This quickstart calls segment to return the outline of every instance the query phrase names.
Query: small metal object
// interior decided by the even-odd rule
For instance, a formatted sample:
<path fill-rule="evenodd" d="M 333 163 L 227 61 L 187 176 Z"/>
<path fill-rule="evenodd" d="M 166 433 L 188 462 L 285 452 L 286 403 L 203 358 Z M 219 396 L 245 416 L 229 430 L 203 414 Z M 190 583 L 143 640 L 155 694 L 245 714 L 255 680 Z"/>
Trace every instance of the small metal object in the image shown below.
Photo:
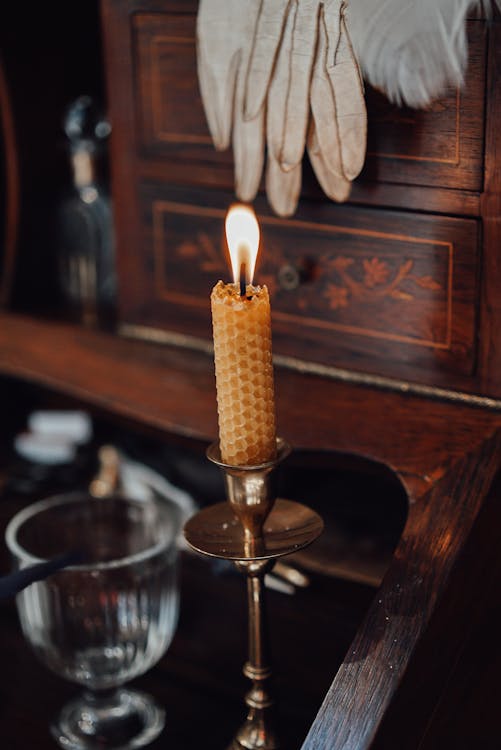
<path fill-rule="evenodd" d="M 272 573 L 277 576 L 278 576 L 296 587 L 305 588 L 310 585 L 310 581 L 309 577 L 294 567 L 280 561 L 277 561 L 274 566 Z"/>
<path fill-rule="evenodd" d="M 119 484 L 120 462 L 120 458 L 117 449 L 111 445 L 105 445 L 100 448 L 98 453 L 99 463 L 99 469 L 97 474 L 90 484 L 89 488 L 89 492 L 93 497 L 100 498 L 104 498 L 113 495 L 117 490 Z"/>
<path fill-rule="evenodd" d="M 301 282 L 301 278 L 299 270 L 294 265 L 287 263 L 282 266 L 279 270 L 277 276 L 278 283 L 280 288 L 285 291 L 291 291 L 297 289 Z"/>
<path fill-rule="evenodd" d="M 200 511 L 186 523 L 184 533 L 187 543 L 199 553 L 232 561 L 247 579 L 249 630 L 249 658 L 242 670 L 253 683 L 245 698 L 248 709 L 247 717 L 231 744 L 231 750 L 277 750 L 280 746 L 274 726 L 272 711 L 274 703 L 269 687 L 271 672 L 269 652 L 265 624 L 264 577 L 271 569 L 276 559 L 305 547 L 315 540 L 323 530 L 323 521 L 316 513 L 302 504 L 282 499 L 275 499 L 273 469 L 290 453 L 290 447 L 282 438 L 277 438 L 276 458 L 257 466 L 238 466 L 226 464 L 222 461 L 217 443 L 212 444 L 207 451 L 208 458 L 223 470 L 226 482 L 227 502 L 215 504 Z"/>
<path fill-rule="evenodd" d="M 300 285 L 312 280 L 317 276 L 318 270 L 312 260 L 308 258 L 302 258 L 295 263 L 287 262 L 280 267 L 277 273 L 277 279 L 279 287 L 284 291 L 293 291 L 299 288 Z"/>

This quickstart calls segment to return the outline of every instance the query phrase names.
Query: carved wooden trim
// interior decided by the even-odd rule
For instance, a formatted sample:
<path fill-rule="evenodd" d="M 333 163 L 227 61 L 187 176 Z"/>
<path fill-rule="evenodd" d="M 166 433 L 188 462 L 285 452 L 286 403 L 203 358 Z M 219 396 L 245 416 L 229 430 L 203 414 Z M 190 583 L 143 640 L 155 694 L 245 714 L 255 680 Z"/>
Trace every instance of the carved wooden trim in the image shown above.
<path fill-rule="evenodd" d="M 487 382 L 499 382 L 499 374 L 501 370 L 501 348 L 499 330 L 501 315 L 500 293 L 501 265 L 499 250 L 501 243 L 501 176 L 500 172 L 501 154 L 501 131 L 500 127 L 501 103 L 501 23 L 497 21 L 491 24 L 489 31 L 487 97 L 488 105 L 486 114 L 485 135 L 486 150 L 484 180 L 484 191 L 481 197 L 481 207 L 483 218 L 483 235 L 484 245 L 482 279 L 482 292 L 480 300 L 481 335 L 479 350 L 479 365 L 481 374 Z"/>
<path fill-rule="evenodd" d="M 307 361 L 298 358 L 280 354 L 273 354 L 273 362 L 276 367 L 290 370 L 305 375 L 315 375 L 330 380 L 403 394 L 407 394 L 450 403 L 501 412 L 501 399 L 494 397 L 476 395 L 468 392 L 444 387 L 424 384 L 396 377 L 391 377 L 356 371 L 344 368 Z M 213 345 L 210 341 L 198 337 L 169 330 L 129 323 L 120 323 L 117 332 L 123 337 L 156 344 L 174 346 L 213 355 Z"/>

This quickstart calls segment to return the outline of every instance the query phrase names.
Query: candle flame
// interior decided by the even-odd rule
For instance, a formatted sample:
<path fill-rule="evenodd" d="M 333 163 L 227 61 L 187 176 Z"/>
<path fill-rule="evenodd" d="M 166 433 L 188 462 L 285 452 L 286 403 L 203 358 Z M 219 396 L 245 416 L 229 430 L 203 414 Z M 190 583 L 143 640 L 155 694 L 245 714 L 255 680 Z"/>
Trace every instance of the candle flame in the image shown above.
<path fill-rule="evenodd" d="M 252 284 L 258 251 L 260 235 L 259 226 L 254 211 L 248 206 L 238 204 L 230 208 L 227 215 L 225 225 L 227 241 L 229 250 L 234 282 L 238 284 L 242 264 L 245 265 L 246 284 Z"/>

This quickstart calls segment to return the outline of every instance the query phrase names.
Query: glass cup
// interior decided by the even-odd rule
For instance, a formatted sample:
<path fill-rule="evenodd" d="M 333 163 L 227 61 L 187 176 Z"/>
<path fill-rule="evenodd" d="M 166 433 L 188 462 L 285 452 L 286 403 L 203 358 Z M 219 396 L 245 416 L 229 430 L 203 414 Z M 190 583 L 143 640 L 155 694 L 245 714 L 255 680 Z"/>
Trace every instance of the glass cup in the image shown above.
<path fill-rule="evenodd" d="M 79 697 L 65 705 L 50 730 L 61 747 L 90 750 L 96 748 L 136 748 L 151 742 L 164 727 L 164 712 L 148 695 L 122 687 L 124 683 L 145 672 L 161 658 L 171 642 L 177 623 L 179 598 L 176 572 L 177 554 L 176 540 L 182 521 L 180 509 L 165 500 L 139 501 L 117 496 L 96 499 L 86 493 L 71 493 L 35 503 L 17 514 L 7 526 L 6 541 L 18 569 L 74 550 L 81 556 L 82 563 L 64 569 L 24 589 L 16 598 L 23 633 L 41 660 L 54 672 L 85 687 Z"/>

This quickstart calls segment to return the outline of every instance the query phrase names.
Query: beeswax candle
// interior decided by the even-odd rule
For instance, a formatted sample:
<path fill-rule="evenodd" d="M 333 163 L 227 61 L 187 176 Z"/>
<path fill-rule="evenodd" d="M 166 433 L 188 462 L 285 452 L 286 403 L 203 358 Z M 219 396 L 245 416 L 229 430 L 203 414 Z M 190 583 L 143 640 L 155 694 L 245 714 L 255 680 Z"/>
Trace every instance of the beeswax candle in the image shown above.
<path fill-rule="evenodd" d="M 227 235 L 234 276 L 234 283 L 218 282 L 212 291 L 211 298 L 218 410 L 220 448 L 222 460 L 227 463 L 245 466 L 260 464 L 275 457 L 276 447 L 275 416 L 271 343 L 271 321 L 269 295 L 266 286 L 254 286 L 251 282 L 259 241 L 259 234 L 254 214 L 248 209 L 238 207 L 236 211 L 248 211 L 256 226 L 250 231 L 249 214 L 244 219 L 236 221 L 232 231 L 230 213 L 227 220 Z M 239 284 L 243 264 L 248 283 Z"/>

